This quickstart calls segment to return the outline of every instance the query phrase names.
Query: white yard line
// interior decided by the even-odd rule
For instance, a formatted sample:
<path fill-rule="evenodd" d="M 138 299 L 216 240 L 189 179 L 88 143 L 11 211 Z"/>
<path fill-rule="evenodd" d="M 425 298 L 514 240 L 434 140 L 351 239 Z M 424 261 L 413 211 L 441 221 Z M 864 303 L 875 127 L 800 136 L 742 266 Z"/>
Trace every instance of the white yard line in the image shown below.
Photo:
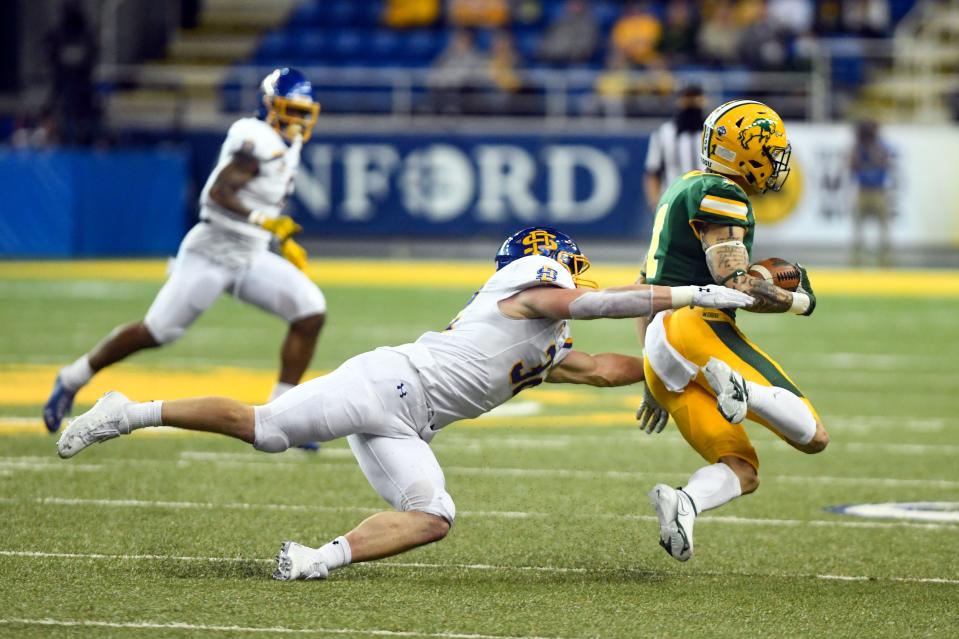
<path fill-rule="evenodd" d="M 255 627 L 196 624 L 184 622 L 154 622 L 150 621 L 118 622 L 91 620 L 7 618 L 0 620 L 1 625 L 45 626 L 50 627 L 92 627 L 122 629 L 152 629 L 233 633 L 298 634 L 329 635 L 352 635 L 398 637 L 424 637 L 442 639 L 563 639 L 558 637 L 513 636 L 477 634 L 473 633 L 396 631 L 381 629 L 335 628 L 316 627 L 310 628 L 264 627 Z"/>
<path fill-rule="evenodd" d="M 348 506 L 340 507 L 309 505 L 269 504 L 254 504 L 239 502 L 224 503 L 122 499 L 87 499 L 43 497 L 21 500 L 10 498 L 0 499 L 2 504 L 29 503 L 47 506 L 86 507 L 93 506 L 119 508 L 156 508 L 180 510 L 225 510 L 313 512 L 348 512 L 364 514 L 376 512 L 381 508 Z M 944 523 L 924 523 L 900 521 L 877 522 L 869 521 L 779 519 L 775 518 L 755 518 L 711 515 L 698 520 L 699 525 L 722 524 L 747 526 L 798 527 L 802 526 L 862 529 L 891 529 L 904 528 L 920 530 L 942 530 L 957 531 L 959 525 Z M 512 519 L 547 519 L 561 516 L 565 519 L 599 519 L 617 521 L 657 521 L 656 516 L 609 513 L 550 513 L 519 511 L 459 511 L 459 515 L 465 517 Z"/>
<path fill-rule="evenodd" d="M 358 564 L 353 569 L 386 569 L 391 568 L 441 570 L 465 570 L 487 572 L 537 572 L 555 574 L 577 574 L 602 573 L 640 572 L 644 574 L 665 576 L 673 578 L 724 577 L 729 576 L 816 579 L 842 581 L 885 581 L 955 585 L 959 585 L 959 579 L 931 577 L 845 575 L 823 574 L 757 573 L 745 571 L 708 571 L 676 572 L 656 570 L 637 571 L 629 568 L 593 568 L 550 566 L 518 566 L 483 564 L 405 562 L 386 561 Z M 272 564 L 274 560 L 257 558 L 185 556 L 144 554 L 120 554 L 76 553 L 10 550 L 0 550 L 0 556 L 32 558 L 46 558 L 103 561 L 166 561 L 222 563 L 253 563 Z"/>
<path fill-rule="evenodd" d="M 183 466 L 196 463 L 213 464 L 229 467 L 270 467 L 278 470 L 302 472 L 308 465 L 316 463 L 326 467 L 356 467 L 352 460 L 352 453 L 346 448 L 326 448 L 316 456 L 293 450 L 290 455 L 268 455 L 259 453 L 181 452 L 180 459 L 166 459 L 108 458 L 98 459 L 96 464 L 88 464 L 83 470 L 101 470 L 108 465 L 132 465 Z M 443 467 L 447 474 L 479 475 L 505 477 L 529 477 L 553 479 L 604 479 L 641 482 L 653 479 L 669 479 L 682 480 L 688 478 L 689 473 L 684 471 L 658 472 L 543 468 L 479 467 L 451 465 Z M 766 483 L 782 483 L 799 484 L 807 483 L 912 488 L 930 488 L 959 489 L 959 480 L 933 478 L 843 477 L 839 476 L 769 475 L 762 480 Z M 0 468 L 18 469 L 20 460 L 25 464 L 37 463 L 35 469 L 56 471 L 80 464 L 74 461 L 65 462 L 52 457 L 49 463 L 38 461 L 45 458 L 34 456 L 0 457 Z M 337 463 L 329 463 L 329 459 L 336 459 Z"/>

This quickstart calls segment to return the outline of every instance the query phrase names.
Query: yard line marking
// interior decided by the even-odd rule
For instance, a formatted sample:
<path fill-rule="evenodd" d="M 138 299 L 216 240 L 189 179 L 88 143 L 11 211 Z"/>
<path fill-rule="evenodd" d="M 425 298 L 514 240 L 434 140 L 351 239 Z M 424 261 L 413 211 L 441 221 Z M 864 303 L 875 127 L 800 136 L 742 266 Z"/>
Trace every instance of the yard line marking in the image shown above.
<path fill-rule="evenodd" d="M 758 573 L 746 571 L 708 571 L 676 572 L 660 570 L 640 570 L 626 568 L 538 566 L 448 563 L 404 562 L 387 560 L 353 565 L 355 569 L 399 568 L 410 569 L 433 569 L 518 572 L 535 572 L 569 574 L 638 572 L 651 575 L 686 578 L 695 578 L 705 576 L 723 577 L 727 576 L 797 578 L 810 578 L 841 581 L 894 581 L 899 582 L 959 585 L 959 579 L 905 576 L 879 576 L 790 573 Z M 122 561 L 167 561 L 229 563 L 253 563 L 272 564 L 276 560 L 257 558 L 185 556 L 142 554 L 123 555 L 117 554 L 48 552 L 34 551 L 0 550 L 0 556 L 39 558 L 54 558 Z"/>
<path fill-rule="evenodd" d="M 250 562 L 266 563 L 274 561 L 267 559 L 250 559 L 239 557 L 210 557 L 143 554 L 132 554 L 128 555 L 120 554 L 84 553 L 60 552 L 26 551 L 0 550 L 0 556 L 47 558 L 104 560 L 148 560 L 194 562 L 229 563 Z"/>
<path fill-rule="evenodd" d="M 180 459 L 104 458 L 89 466 L 98 470 L 107 465 L 187 465 L 198 462 L 211 463 L 227 467 L 260 467 L 267 466 L 279 470 L 300 472 L 317 458 L 310 454 L 292 451 L 290 455 L 269 455 L 254 453 L 195 452 L 180 452 Z M 627 481 L 642 481 L 650 479 L 686 479 L 690 473 L 681 471 L 630 471 L 542 468 L 480 467 L 450 465 L 444 467 L 444 471 L 451 474 L 482 475 L 509 477 L 532 477 L 578 479 L 607 479 Z M 910 478 L 861 477 L 787 475 L 766 476 L 764 482 L 815 483 L 916 488 L 926 487 L 948 489 L 959 488 L 959 480 L 936 478 L 918 479 Z M 352 460 L 352 453 L 346 448 L 324 448 L 320 454 L 321 465 L 327 467 L 346 467 L 355 468 L 355 463 L 329 463 L 328 458 Z M 49 468 L 66 467 L 77 463 L 52 459 Z M 42 458 L 30 456 L 18 457 L 0 457 L 0 468 L 5 460 L 25 459 L 30 460 Z"/>
<path fill-rule="evenodd" d="M 10 475 L 15 471 L 38 471 L 42 472 L 53 471 L 64 471 L 68 465 L 59 463 L 57 459 L 53 457 L 29 456 L 7 456 L 5 457 L 0 457 L 0 471 L 4 471 Z M 76 465 L 73 472 L 92 472 L 102 470 L 103 466 L 100 464 L 85 464 L 81 463 Z"/>
<path fill-rule="evenodd" d="M 828 574 L 815 575 L 817 579 L 827 580 L 848 581 L 862 581 L 883 580 L 912 583 L 931 583 L 940 584 L 959 585 L 959 579 L 935 578 L 901 577 L 884 577 L 880 578 L 865 576 L 835 575 Z"/>
<path fill-rule="evenodd" d="M 253 510 L 308 512 L 355 512 L 365 514 L 379 512 L 382 508 L 350 506 L 291 505 L 287 504 L 254 504 L 239 502 L 216 503 L 210 502 L 168 501 L 125 499 L 118 500 L 40 497 L 22 501 L 26 503 L 59 506 L 91 506 L 143 508 Z M 922 530 L 956 530 L 959 526 L 949 523 L 929 523 L 898 521 L 881 522 L 863 521 L 763 518 L 713 515 L 702 519 L 699 524 L 720 524 L 789 527 L 803 526 L 866 529 L 885 529 L 906 528 Z M 658 521 L 654 515 L 647 515 L 607 513 L 558 514 L 518 511 L 460 511 L 460 516 L 512 519 L 547 519 L 561 516 L 567 519 L 599 519 L 619 521 Z M 17 503 L 19 500 L 7 498 L 0 503 Z"/>
<path fill-rule="evenodd" d="M 195 624 L 184 622 L 154 622 L 148 621 L 126 622 L 115 622 L 95 620 L 71 620 L 15 618 L 0 619 L 0 624 L 13 625 L 70 627 L 95 627 L 121 629 L 154 629 L 240 633 L 352 635 L 398 637 L 429 637 L 441 639 L 563 639 L 558 637 L 495 635 L 468 633 L 441 632 L 437 633 L 409 631 L 394 631 L 382 629 L 332 628 L 317 627 L 311 628 L 265 627 L 248 627 L 232 625 L 226 626 L 217 625 Z"/>

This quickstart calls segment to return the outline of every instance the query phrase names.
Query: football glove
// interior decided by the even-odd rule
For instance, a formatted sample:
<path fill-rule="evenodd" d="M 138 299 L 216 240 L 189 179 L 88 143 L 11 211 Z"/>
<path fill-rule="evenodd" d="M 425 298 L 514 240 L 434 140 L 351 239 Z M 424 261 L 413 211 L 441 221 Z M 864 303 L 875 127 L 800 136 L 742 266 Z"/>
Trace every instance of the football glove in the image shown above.
<path fill-rule="evenodd" d="M 303 272 L 307 265 L 307 253 L 305 249 L 291 238 L 287 238 L 280 245 L 281 255 Z"/>
<path fill-rule="evenodd" d="M 247 219 L 251 223 L 261 227 L 275 235 L 281 243 L 290 237 L 302 231 L 302 227 L 294 221 L 291 217 L 283 215 L 273 218 L 266 217 L 261 211 L 252 211 Z"/>
<path fill-rule="evenodd" d="M 754 303 L 754 298 L 747 294 L 724 286 L 715 285 L 692 286 L 692 301 L 690 305 L 707 308 L 743 308 Z"/>
<path fill-rule="evenodd" d="M 807 310 L 801 314 L 807 316 L 812 314 L 815 309 L 817 301 L 811 285 L 809 277 L 806 268 L 797 263 L 796 266 L 800 273 L 801 277 L 799 287 L 797 288 L 797 292 L 803 293 L 808 296 L 810 304 Z"/>
<path fill-rule="evenodd" d="M 639 429 L 649 434 L 658 433 L 662 431 L 668 422 L 669 416 L 668 412 L 655 400 L 647 386 L 644 391 L 644 397 L 642 402 L 636 413 L 636 418 L 639 422 Z"/>

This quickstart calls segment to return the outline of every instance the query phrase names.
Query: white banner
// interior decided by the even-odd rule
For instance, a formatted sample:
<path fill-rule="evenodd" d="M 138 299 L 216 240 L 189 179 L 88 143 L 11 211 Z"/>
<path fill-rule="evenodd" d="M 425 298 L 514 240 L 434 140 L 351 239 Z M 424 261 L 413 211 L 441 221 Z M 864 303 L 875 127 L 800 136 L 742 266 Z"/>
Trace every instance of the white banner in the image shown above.
<path fill-rule="evenodd" d="M 849 168 L 854 135 L 852 125 L 809 125 L 790 123 L 787 128 L 792 148 L 792 172 L 782 192 L 753 198 L 757 221 L 757 240 L 765 244 L 834 247 L 848 247 L 852 240 L 856 187 Z M 955 154 L 959 147 L 959 127 L 943 126 L 882 126 L 879 134 L 891 149 L 894 157 L 889 183 L 890 208 L 892 212 L 891 235 L 893 246 L 903 248 L 922 246 L 946 247 L 959 245 L 959 163 Z"/>

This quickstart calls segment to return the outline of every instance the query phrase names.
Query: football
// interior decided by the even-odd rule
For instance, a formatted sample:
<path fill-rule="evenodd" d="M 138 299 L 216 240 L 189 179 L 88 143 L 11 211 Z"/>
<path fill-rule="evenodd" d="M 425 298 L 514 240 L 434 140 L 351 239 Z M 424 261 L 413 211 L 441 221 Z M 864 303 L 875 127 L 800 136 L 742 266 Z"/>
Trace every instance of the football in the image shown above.
<path fill-rule="evenodd" d="M 793 264 L 785 260 L 778 258 L 767 258 L 750 266 L 748 273 L 753 276 L 773 283 L 777 286 L 786 290 L 795 291 L 799 286 L 801 278 L 799 269 Z"/>

